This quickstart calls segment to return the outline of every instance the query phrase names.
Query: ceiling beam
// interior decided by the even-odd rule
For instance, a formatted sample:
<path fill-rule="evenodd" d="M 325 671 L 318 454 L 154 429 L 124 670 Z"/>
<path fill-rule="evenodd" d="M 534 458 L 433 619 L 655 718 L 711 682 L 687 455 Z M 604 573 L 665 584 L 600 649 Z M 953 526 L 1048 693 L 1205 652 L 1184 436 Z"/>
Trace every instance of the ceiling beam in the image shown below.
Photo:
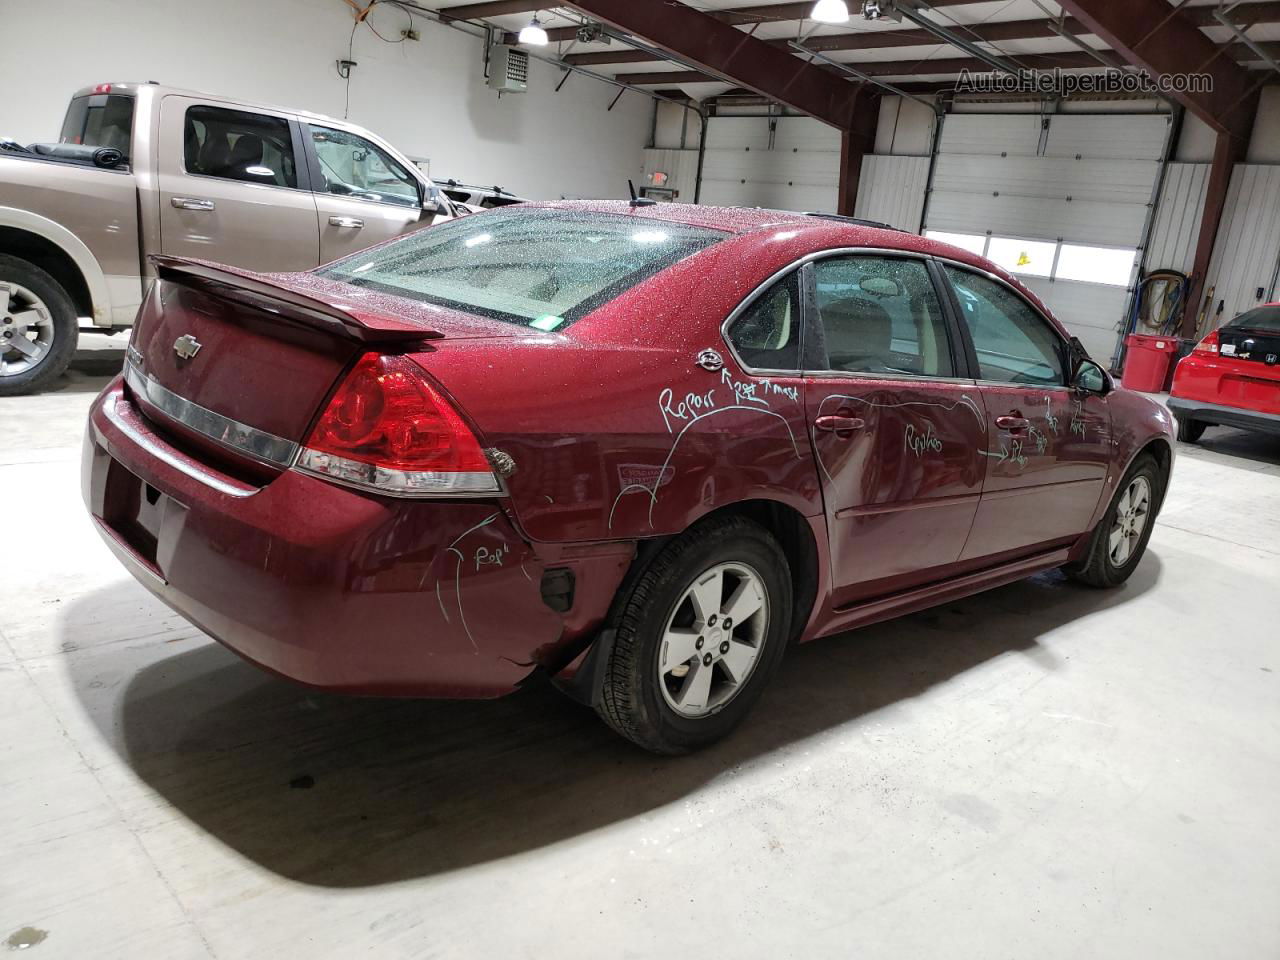
<path fill-rule="evenodd" d="M 1212 78 L 1212 91 L 1199 93 L 1173 92 L 1171 96 L 1214 129 L 1237 138 L 1246 138 L 1251 129 L 1259 82 L 1250 77 L 1247 71 L 1225 55 L 1225 51 L 1165 0 L 1059 0 L 1060 4 L 1128 63 L 1153 76 L 1192 73 L 1206 73 Z"/>
<path fill-rule="evenodd" d="M 451 20 L 478 19 L 482 18 L 535 12 L 535 5 L 529 0 L 490 0 L 490 2 L 477 2 L 442 8 L 439 11 L 443 19 Z"/>
<path fill-rule="evenodd" d="M 751 89 L 777 102 L 843 130 L 850 130 L 854 124 L 858 87 L 822 69 L 716 19 L 674 0 L 639 2 L 635 0 L 576 0 L 568 6 L 615 29 L 633 35 L 712 76 L 694 72 L 700 79 L 719 79 Z M 660 75 L 648 82 L 664 84 L 685 82 L 668 75 Z M 635 83 L 634 78 L 623 76 L 623 82 Z"/>

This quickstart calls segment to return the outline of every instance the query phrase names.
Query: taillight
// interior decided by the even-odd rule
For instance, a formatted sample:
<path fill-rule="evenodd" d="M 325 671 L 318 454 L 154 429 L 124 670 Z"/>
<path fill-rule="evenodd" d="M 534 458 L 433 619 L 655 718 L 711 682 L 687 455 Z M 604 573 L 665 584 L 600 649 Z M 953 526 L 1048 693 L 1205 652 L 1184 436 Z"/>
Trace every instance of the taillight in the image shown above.
<path fill-rule="evenodd" d="M 1217 330 L 1213 330 L 1193 348 L 1193 353 L 1204 353 L 1217 355 L 1219 351 L 1219 334 Z"/>
<path fill-rule="evenodd" d="M 475 436 L 448 401 L 435 390 L 414 363 L 405 357 L 365 354 L 338 387 L 307 440 L 298 462 L 300 468 L 343 482 L 394 495 L 410 496 L 495 493 L 501 486 Z"/>

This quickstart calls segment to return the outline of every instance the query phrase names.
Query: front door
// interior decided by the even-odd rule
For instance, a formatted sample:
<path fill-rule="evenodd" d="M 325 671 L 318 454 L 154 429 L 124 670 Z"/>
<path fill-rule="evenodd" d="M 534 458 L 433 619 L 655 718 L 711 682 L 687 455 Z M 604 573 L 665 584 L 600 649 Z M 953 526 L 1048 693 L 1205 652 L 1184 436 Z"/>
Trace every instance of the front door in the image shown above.
<path fill-rule="evenodd" d="M 972 524 L 983 484 L 986 414 L 974 382 L 963 378 L 957 337 L 948 327 L 937 291 L 923 259 L 859 254 L 818 259 L 809 269 L 811 307 L 806 325 L 820 341 L 809 354 L 822 369 L 805 373 L 805 402 L 824 500 L 829 534 L 834 605 L 838 607 L 892 593 L 944 577 L 960 556 Z"/>
<path fill-rule="evenodd" d="M 307 270 L 320 263 L 315 199 L 307 186 L 302 157 L 288 116 L 231 108 L 171 94 L 162 100 L 157 168 L 162 252 L 171 255 L 201 258 L 262 272 Z"/>
<path fill-rule="evenodd" d="M 432 215 L 423 210 L 420 182 L 402 165 L 370 140 L 345 130 L 310 124 L 305 126 L 314 159 L 315 197 L 322 261 L 326 263 L 431 223 Z"/>
<path fill-rule="evenodd" d="M 983 452 L 986 463 L 986 480 L 974 527 L 962 557 L 967 561 L 1030 552 L 1073 539 L 1087 530 L 1103 490 L 1112 449 L 1108 403 L 1104 396 L 1078 394 L 1068 386 L 1067 345 L 1058 330 L 1013 288 L 989 276 L 949 264 L 943 268 L 952 288 L 961 323 L 971 342 L 981 392 L 989 421 L 989 442 Z"/>

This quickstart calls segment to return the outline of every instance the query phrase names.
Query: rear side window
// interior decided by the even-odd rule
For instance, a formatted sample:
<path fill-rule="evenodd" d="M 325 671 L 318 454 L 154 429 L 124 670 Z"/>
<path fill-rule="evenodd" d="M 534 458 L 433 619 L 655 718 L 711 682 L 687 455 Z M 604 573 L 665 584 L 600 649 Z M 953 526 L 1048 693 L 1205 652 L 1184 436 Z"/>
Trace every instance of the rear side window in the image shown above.
<path fill-rule="evenodd" d="M 434 225 L 386 245 L 363 251 L 319 270 L 321 276 L 380 291 L 455 308 L 549 332 L 574 321 L 660 271 L 724 238 L 723 232 L 625 215 L 515 207 Z"/>
<path fill-rule="evenodd" d="M 403 167 L 370 141 L 349 132 L 311 125 L 309 129 L 327 193 L 353 198 L 416 207 L 420 202 L 418 181 Z"/>
<path fill-rule="evenodd" d="M 187 110 L 184 129 L 184 150 L 185 168 L 188 173 L 253 183 L 287 187 L 297 187 L 296 166 L 289 123 L 282 118 L 209 106 L 194 106 Z"/>
<path fill-rule="evenodd" d="M 977 357 L 981 379 L 998 382 L 1052 386 L 1065 385 L 1061 339 L 1035 311 L 1011 289 L 986 277 L 947 266 L 946 271 L 956 293 L 962 320 L 968 328 Z"/>
<path fill-rule="evenodd" d="M 59 142 L 99 147 L 109 147 L 119 150 L 127 160 L 131 155 L 131 135 L 135 100 L 132 96 L 109 94 L 97 94 L 72 98 L 66 113 Z"/>
<path fill-rule="evenodd" d="M 887 373 L 934 377 L 953 377 L 950 346 L 940 305 L 925 265 L 919 260 L 869 256 L 852 256 L 823 259 L 814 264 L 817 307 L 831 370 L 858 373 Z"/>
<path fill-rule="evenodd" d="M 755 300 L 734 322 L 729 331 L 729 337 L 741 359 L 747 366 L 757 369 L 793 371 L 799 369 L 799 344 L 800 322 L 798 272 L 793 272 L 786 278 L 777 282 Z"/>

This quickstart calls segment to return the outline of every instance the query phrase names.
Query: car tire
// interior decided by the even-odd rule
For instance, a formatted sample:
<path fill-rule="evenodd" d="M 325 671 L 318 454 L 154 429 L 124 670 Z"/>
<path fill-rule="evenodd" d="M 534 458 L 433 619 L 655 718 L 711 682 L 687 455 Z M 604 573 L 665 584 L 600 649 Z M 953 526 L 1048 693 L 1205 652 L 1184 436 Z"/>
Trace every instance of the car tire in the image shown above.
<path fill-rule="evenodd" d="M 78 336 L 78 316 L 73 301 L 65 290 L 51 275 L 28 261 L 0 253 L 0 357 L 23 367 L 16 372 L 6 373 L 9 363 L 0 372 L 0 396 L 12 396 L 36 391 L 45 388 L 65 371 L 75 353 Z M 10 346 L 20 336 L 43 351 L 40 357 L 34 360 Z M 38 318 L 19 327 L 18 318 L 34 316 Z M 29 329 L 35 339 L 28 338 Z"/>
<path fill-rule="evenodd" d="M 615 639 L 606 667 L 597 710 L 615 731 L 645 749 L 662 754 L 682 754 L 722 739 L 744 718 L 778 667 L 789 639 L 792 599 L 790 571 L 785 553 L 768 530 L 745 518 L 731 517 L 699 524 L 667 544 L 638 578 L 615 619 Z M 725 625 L 725 617 L 735 609 L 746 612 L 759 600 L 759 609 Z M 691 653 L 689 660 L 674 662 L 681 652 Z"/>
<path fill-rule="evenodd" d="M 1163 496 L 1164 482 L 1155 459 L 1143 453 L 1132 465 L 1121 481 L 1106 512 L 1090 537 L 1088 551 L 1081 562 L 1062 568 L 1067 575 L 1078 582 L 1097 588 L 1115 587 L 1126 581 L 1141 561 L 1154 526 L 1155 514 Z"/>
<path fill-rule="evenodd" d="M 1187 417 L 1177 417 L 1177 428 L 1176 437 L 1179 442 L 1194 444 L 1199 441 L 1206 428 L 1207 424 Z"/>

